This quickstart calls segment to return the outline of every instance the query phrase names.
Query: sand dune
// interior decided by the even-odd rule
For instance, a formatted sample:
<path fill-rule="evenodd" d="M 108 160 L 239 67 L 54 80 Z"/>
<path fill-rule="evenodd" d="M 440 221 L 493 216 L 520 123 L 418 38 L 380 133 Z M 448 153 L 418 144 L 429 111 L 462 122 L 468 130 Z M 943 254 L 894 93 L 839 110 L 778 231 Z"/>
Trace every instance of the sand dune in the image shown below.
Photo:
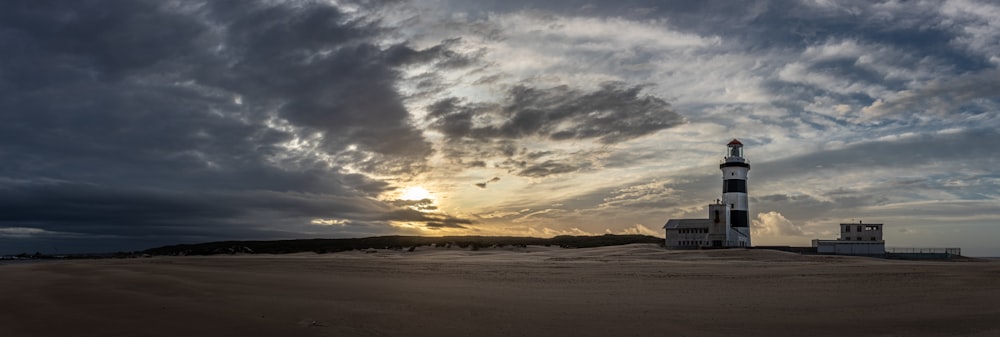
<path fill-rule="evenodd" d="M 257 255 L 48 262 L 0 266 L 0 301 L 6 308 L 0 316 L 0 336 L 557 336 L 720 336 L 724 335 L 833 336 L 1000 336 L 1000 262 L 918 262 L 830 256 L 810 256 L 763 250 L 667 251 L 650 244 L 582 249 L 540 247 L 469 250 L 420 247 L 413 252 L 385 250 L 328 254 Z"/>

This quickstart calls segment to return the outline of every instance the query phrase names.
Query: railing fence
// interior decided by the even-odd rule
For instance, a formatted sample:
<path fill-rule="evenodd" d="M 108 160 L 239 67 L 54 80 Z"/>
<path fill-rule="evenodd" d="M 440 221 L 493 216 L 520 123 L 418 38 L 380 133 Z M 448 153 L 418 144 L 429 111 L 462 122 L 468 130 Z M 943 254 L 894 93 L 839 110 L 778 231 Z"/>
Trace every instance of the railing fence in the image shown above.
<path fill-rule="evenodd" d="M 884 250 L 888 253 L 923 253 L 942 254 L 961 255 L 961 248 L 922 248 L 900 247 L 888 247 Z"/>

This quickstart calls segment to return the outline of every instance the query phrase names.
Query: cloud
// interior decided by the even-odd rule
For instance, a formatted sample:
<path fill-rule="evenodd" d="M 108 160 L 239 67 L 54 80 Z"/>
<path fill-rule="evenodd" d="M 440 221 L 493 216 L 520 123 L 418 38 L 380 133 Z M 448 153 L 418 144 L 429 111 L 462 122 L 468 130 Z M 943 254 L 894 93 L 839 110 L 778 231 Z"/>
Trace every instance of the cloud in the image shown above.
<path fill-rule="evenodd" d="M 407 200 L 399 199 L 389 201 L 389 203 L 399 207 L 404 207 L 420 211 L 429 211 L 436 210 L 437 206 L 435 205 L 433 200 L 424 198 L 426 199 L 411 200 Z"/>
<path fill-rule="evenodd" d="M 344 226 L 350 223 L 350 220 L 340 219 L 314 219 L 309 222 L 315 225 L 334 226 L 332 225 L 340 226 Z"/>
<path fill-rule="evenodd" d="M 452 97 L 439 100 L 426 107 L 425 121 L 430 129 L 444 136 L 444 153 L 453 163 L 485 163 L 489 158 L 494 167 L 522 177 L 541 178 L 599 168 L 605 164 L 610 152 L 604 147 L 632 140 L 681 125 L 686 121 L 663 100 L 640 92 L 646 87 L 639 85 L 631 86 L 618 82 L 609 82 L 590 92 L 565 86 L 539 88 L 523 84 L 512 87 L 499 101 L 475 102 Z M 565 151 L 564 146 L 577 147 L 574 151 Z"/>
<path fill-rule="evenodd" d="M 560 174 L 573 172 L 581 169 L 578 167 L 550 160 L 526 167 L 518 172 L 517 174 L 521 176 L 537 178 Z"/>
<path fill-rule="evenodd" d="M 456 222 L 432 222 L 426 222 L 426 227 L 432 229 L 450 228 L 457 229 L 466 229 L 469 228 Z"/>
<path fill-rule="evenodd" d="M 669 186 L 668 182 L 655 181 L 648 183 L 628 186 L 611 191 L 609 196 L 604 198 L 600 207 L 629 208 L 636 208 L 659 207 L 670 205 L 677 202 L 677 191 Z"/>
<path fill-rule="evenodd" d="M 50 231 L 38 228 L 24 227 L 0 227 L 0 238 L 14 239 L 37 238 L 41 237 L 44 238 L 85 238 L 88 236 L 75 233 Z"/>
<path fill-rule="evenodd" d="M 751 222 L 752 235 L 765 237 L 770 236 L 805 236 L 801 227 L 794 224 L 779 213 L 771 210 L 770 212 L 758 213 L 757 218 Z"/>
<path fill-rule="evenodd" d="M 914 112 L 919 111 L 940 116 L 946 118 L 968 118 L 972 115 L 991 113 L 990 107 L 982 106 L 980 100 L 1000 98 L 1000 71 L 994 70 L 989 70 L 942 80 L 931 80 L 917 88 L 899 91 L 877 100 L 870 105 L 861 109 L 860 122 L 868 122 L 886 117 L 907 118 Z"/>
<path fill-rule="evenodd" d="M 482 189 L 484 189 L 486 188 L 488 184 L 498 182 L 501 180 L 499 177 L 494 177 L 484 182 L 473 184 L 476 186 Z"/>
<path fill-rule="evenodd" d="M 358 226 L 376 225 L 386 213 L 392 212 L 396 208 L 378 201 L 351 195 L 321 195 L 306 193 L 290 193 L 260 190 L 252 191 L 232 191 L 218 190 L 193 192 L 61 182 L 31 183 L 0 185 L 0 222 L 11 225 L 40 227 L 45 230 L 93 235 L 112 233 L 117 235 L 156 236 L 182 235 L 214 237 L 250 238 L 265 232 L 289 231 L 283 235 L 294 235 L 295 231 L 316 218 L 324 219 L 339 215 L 355 219 Z"/>
<path fill-rule="evenodd" d="M 588 236 L 596 235 L 597 233 L 589 232 L 585 230 L 575 227 L 565 228 L 559 228 L 543 227 L 540 229 L 533 227 L 529 227 L 527 230 L 527 235 L 535 237 L 551 237 L 563 235 Z"/>
<path fill-rule="evenodd" d="M 618 233 L 625 234 L 640 235 L 659 236 L 662 234 L 657 231 L 652 230 L 645 226 L 641 224 L 636 224 L 632 227 L 628 227 Z M 610 230 L 606 230 L 607 233 L 611 233 Z"/>
<path fill-rule="evenodd" d="M 643 86 L 627 86 L 623 83 L 605 83 L 597 91 L 583 92 L 562 86 L 543 89 L 521 85 L 511 89 L 503 101 L 496 103 L 467 103 L 455 98 L 441 100 L 429 107 L 428 121 L 433 129 L 439 131 L 450 139 L 470 139 L 482 141 L 496 139 L 516 139 L 530 137 L 543 137 L 551 140 L 596 139 L 602 143 L 609 144 L 621 142 L 682 124 L 683 118 L 671 109 L 667 102 L 651 96 L 638 96 Z"/>
<path fill-rule="evenodd" d="M 993 154 L 1000 103 L 995 95 L 1000 6 L 984 1 L 835 3 L 831 2 L 631 2 L 627 4 L 586 4 L 576 0 L 537 2 L 398 1 L 382 2 L 249 1 L 169 2 L 142 0 L 110 4 L 82 2 L 55 5 L 36 1 L 0 2 L 0 118 L 0 227 L 80 234 L 93 247 L 248 238 L 278 238 L 416 233 L 432 229 L 462 233 L 534 234 L 619 232 L 675 216 L 703 217 L 704 203 L 719 197 L 717 162 L 721 146 L 732 137 L 743 139 L 753 166 L 750 182 L 751 212 L 776 212 L 807 234 L 847 218 L 876 216 L 907 223 L 950 217 L 972 227 L 986 223 L 998 185 Z M 394 200 L 394 190 L 417 185 L 433 190 L 440 200 Z M 81 238 L 37 236 L 4 240 L 53 244 Z"/>
<path fill-rule="evenodd" d="M 374 175 L 422 173 L 433 148 L 413 122 L 395 86 L 402 66 L 426 65 L 456 70 L 469 62 L 450 50 L 457 41 L 449 40 L 422 49 L 382 41 L 383 30 L 375 25 L 378 6 L 350 12 L 336 6 L 317 3 L 253 2 L 218 2 L 179 4 L 150 1 L 109 4 L 75 3 L 55 6 L 34 2 L 0 4 L 0 45 L 6 46 L 0 64 L 0 87 L 5 91 L 3 119 L 19 121 L 0 125 L 0 155 L 7 164 L 0 168 L 0 178 L 7 179 L 0 187 L 0 222 L 11 228 L 35 228 L 42 231 L 141 236 L 222 238 L 285 237 L 303 235 L 314 218 L 352 228 L 343 232 L 383 233 L 391 230 L 386 215 L 412 206 L 431 211 L 430 205 L 400 205 L 375 199 L 392 186 Z"/>

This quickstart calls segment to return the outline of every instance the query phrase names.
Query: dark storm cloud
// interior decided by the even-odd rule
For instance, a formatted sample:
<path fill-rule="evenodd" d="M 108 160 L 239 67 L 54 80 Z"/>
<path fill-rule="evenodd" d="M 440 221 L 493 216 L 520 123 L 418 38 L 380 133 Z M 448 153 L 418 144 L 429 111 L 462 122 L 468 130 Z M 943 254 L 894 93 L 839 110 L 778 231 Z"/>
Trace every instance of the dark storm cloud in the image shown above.
<path fill-rule="evenodd" d="M 479 140 L 502 139 L 517 139 L 527 137 L 545 137 L 552 140 L 596 139 L 605 144 L 618 143 L 682 124 L 685 120 L 672 109 L 667 101 L 651 96 L 640 96 L 643 86 L 629 86 L 623 83 L 613 82 L 604 84 L 590 93 L 564 86 L 537 88 L 521 84 L 512 88 L 502 102 L 492 103 L 466 103 L 456 98 L 443 99 L 430 106 L 427 119 L 432 122 L 431 127 L 443 133 L 451 139 L 472 139 Z M 492 125 L 478 126 L 474 121 L 480 119 L 496 119 L 502 121 Z"/>
<path fill-rule="evenodd" d="M 205 22 L 154 3 L 128 2 L 110 6 L 81 4 L 56 8 L 37 8 L 26 3 L 7 3 L 6 38 L 24 47 L 6 65 L 4 82 L 14 90 L 9 102 L 23 119 L 8 137 L 47 144 L 28 144 L 24 147 L 55 146 L 76 154 L 94 155 L 85 151 L 119 150 L 104 143 L 140 141 L 139 150 L 159 150 L 167 154 L 209 146 L 251 146 L 244 155 L 265 156 L 280 150 L 272 147 L 295 136 L 260 124 L 270 108 L 295 126 L 323 133 L 324 149 L 333 152 L 353 144 L 375 156 L 363 166 L 373 170 L 394 171 L 419 162 L 431 151 L 429 145 L 408 122 L 408 116 L 393 87 L 397 74 L 390 65 L 401 62 L 397 47 L 382 52 L 369 41 L 375 34 L 372 28 L 350 22 L 335 8 L 318 5 L 288 6 L 257 6 L 251 3 L 212 2 L 211 17 L 219 21 Z M 23 83 L 22 72 L 47 85 L 41 91 Z M 249 119 L 250 125 L 221 117 L 217 114 Z M 227 27 L 223 33 L 211 30 L 210 23 Z M 232 153 L 231 148 L 221 148 L 211 155 Z M 244 104 L 233 104 L 233 96 L 240 96 Z M 60 97 L 61 103 L 53 103 L 50 97 Z M 153 123 L 158 119 L 168 119 L 167 123 Z M 43 134 L 48 131 L 59 131 L 58 135 Z"/>
<path fill-rule="evenodd" d="M 258 231 L 293 231 L 296 221 L 338 215 L 364 221 L 377 221 L 393 208 L 379 202 L 348 195 L 340 195 L 278 192 L 265 190 L 239 191 L 214 190 L 197 192 L 59 182 L 5 184 L 0 187 L 0 222 L 11 226 L 37 228 L 62 232 L 98 235 L 105 233 L 128 236 L 183 235 L 199 235 L 205 237 L 251 237 Z M 282 230 L 283 225 L 293 226 Z"/>
<path fill-rule="evenodd" d="M 357 145 L 375 155 L 359 164 L 366 170 L 389 173 L 400 173 L 414 170 L 431 151 L 430 146 L 408 122 L 408 115 L 394 86 L 399 74 L 392 66 L 422 61 L 427 62 L 447 53 L 445 45 L 433 47 L 427 51 L 416 51 L 404 46 L 394 46 L 383 51 L 372 43 L 377 31 L 361 22 L 352 22 L 336 8 L 321 5 L 283 6 L 256 8 L 239 3 L 217 6 L 216 16 L 229 27 L 224 53 L 231 54 L 232 72 L 214 73 L 222 76 L 208 80 L 230 86 L 250 104 L 278 110 L 280 116 L 297 126 L 324 133 L 323 141 L 324 149 L 331 152 L 341 150 L 350 145 Z"/>
<path fill-rule="evenodd" d="M 482 51 L 470 53 L 459 53 L 453 50 L 454 47 L 461 45 L 461 37 L 447 39 L 435 46 L 422 50 L 416 50 L 404 45 L 397 45 L 387 51 L 388 54 L 387 59 L 391 64 L 402 65 L 428 63 L 433 63 L 436 69 L 442 70 L 466 68 L 477 64 L 482 53 Z"/>
<path fill-rule="evenodd" d="M 380 30 L 361 12 L 346 15 L 335 7 L 311 2 L 267 2 L 227 1 L 172 3 L 156 1 L 84 2 L 7 1 L 0 4 L 0 117 L 0 210 L 0 227 L 21 227 L 98 236 L 107 233 L 130 236 L 152 235 L 221 238 L 290 235 L 311 218 L 349 218 L 372 233 L 386 230 L 393 211 L 403 207 L 371 199 L 389 188 L 388 183 L 341 170 L 346 165 L 371 173 L 415 173 L 421 171 L 432 147 L 411 124 L 395 87 L 398 66 L 419 63 L 452 68 L 471 62 L 449 50 L 453 40 L 419 51 L 400 44 L 379 47 Z"/>
<path fill-rule="evenodd" d="M 50 229 L 70 231 L 75 227 L 85 227 L 89 225 L 128 227 L 137 222 L 155 223 L 160 222 L 179 222 L 197 219 L 223 219 L 238 216 L 242 211 L 232 205 L 219 205 L 209 202 L 212 198 L 174 193 L 161 193 L 75 183 L 25 183 L 0 187 L 0 221 L 8 224 L 13 223 L 28 225 L 37 222 L 47 224 Z"/>

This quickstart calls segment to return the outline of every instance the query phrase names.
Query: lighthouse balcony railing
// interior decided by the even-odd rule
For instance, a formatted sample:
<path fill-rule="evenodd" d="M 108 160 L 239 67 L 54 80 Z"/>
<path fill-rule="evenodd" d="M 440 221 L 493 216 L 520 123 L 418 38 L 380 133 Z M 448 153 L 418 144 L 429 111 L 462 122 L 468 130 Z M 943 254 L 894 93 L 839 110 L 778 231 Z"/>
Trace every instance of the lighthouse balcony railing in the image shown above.
<path fill-rule="evenodd" d="M 749 160 L 743 157 L 723 157 L 725 158 L 721 159 L 719 163 L 722 164 L 729 162 L 739 162 L 743 163 L 750 164 Z"/>
<path fill-rule="evenodd" d="M 885 249 L 886 253 L 911 254 L 940 254 L 961 255 L 961 248 L 927 248 L 905 247 L 888 247 Z"/>
<path fill-rule="evenodd" d="M 719 164 L 720 168 L 736 166 L 749 168 L 750 164 L 748 160 L 742 158 L 738 158 L 741 160 L 737 160 L 736 158 L 732 158 L 732 160 L 727 160 L 725 159 L 719 162 L 721 163 Z"/>

